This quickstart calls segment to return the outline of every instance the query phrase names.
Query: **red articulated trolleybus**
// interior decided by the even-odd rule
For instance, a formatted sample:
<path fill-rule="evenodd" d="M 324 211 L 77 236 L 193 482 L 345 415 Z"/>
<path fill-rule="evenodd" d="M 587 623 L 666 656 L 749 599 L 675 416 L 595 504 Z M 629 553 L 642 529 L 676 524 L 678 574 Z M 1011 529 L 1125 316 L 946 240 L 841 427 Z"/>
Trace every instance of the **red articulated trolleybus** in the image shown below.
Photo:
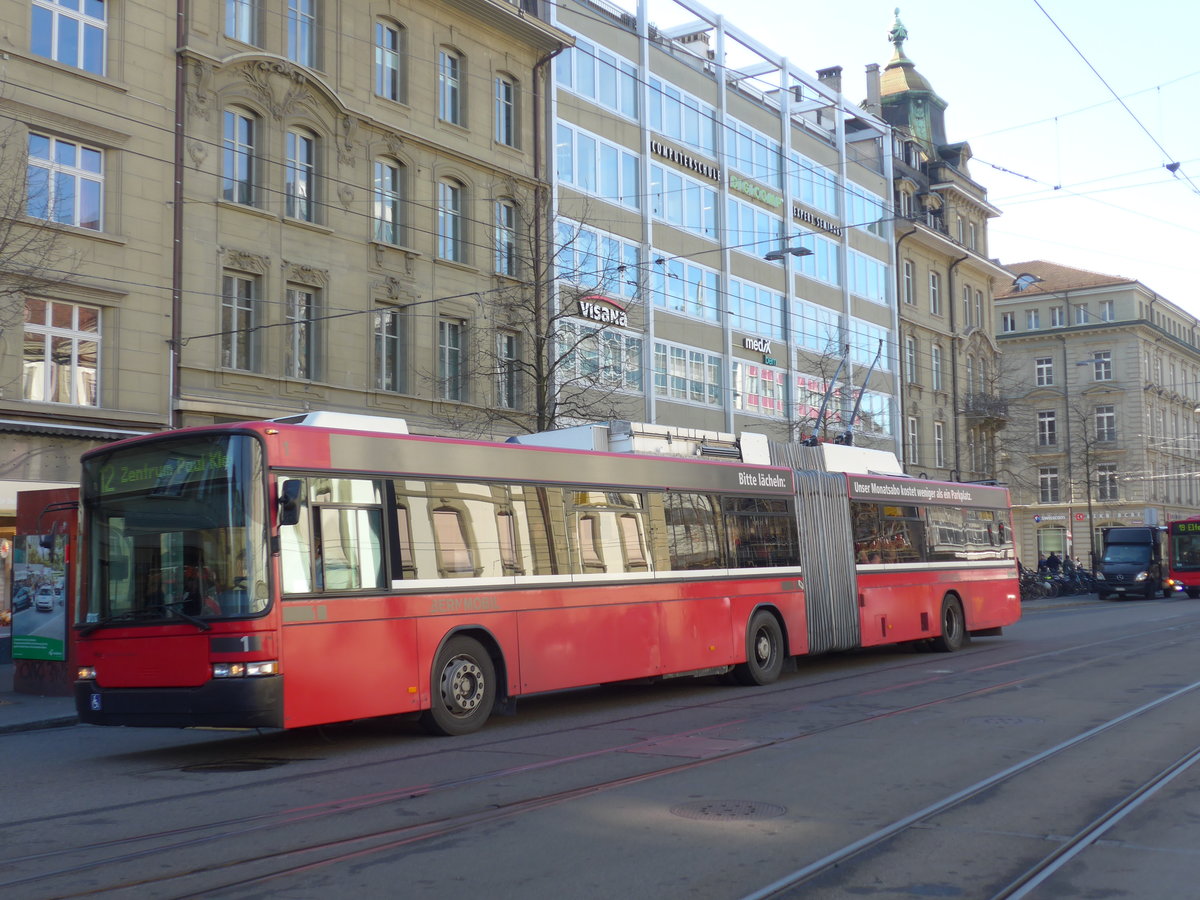
<path fill-rule="evenodd" d="M 762 437 L 614 422 L 489 443 L 409 435 L 402 420 L 318 412 L 280 420 L 192 428 L 110 444 L 83 456 L 82 593 L 77 622 L 77 708 L 84 723 L 136 726 L 297 727 L 376 716 L 416 713 L 434 734 L 468 734 L 522 695 L 631 679 L 729 673 L 745 684 L 772 683 L 794 656 L 901 642 L 952 652 L 974 635 L 994 635 L 1021 615 L 1008 498 L 1004 488 L 905 479 L 891 454 L 854 447 L 771 445 Z"/>
<path fill-rule="evenodd" d="M 1178 591 L 1186 592 L 1189 597 L 1194 599 L 1200 597 L 1200 515 L 1169 522 L 1167 528 L 1167 586 Z"/>

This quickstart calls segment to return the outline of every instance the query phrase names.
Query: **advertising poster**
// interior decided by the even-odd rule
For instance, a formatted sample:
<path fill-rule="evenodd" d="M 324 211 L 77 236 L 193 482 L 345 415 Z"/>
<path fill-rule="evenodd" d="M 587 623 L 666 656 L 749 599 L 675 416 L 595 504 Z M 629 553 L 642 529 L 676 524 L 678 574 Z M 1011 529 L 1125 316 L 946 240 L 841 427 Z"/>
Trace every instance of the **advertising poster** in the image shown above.
<path fill-rule="evenodd" d="M 66 552 L 67 536 L 56 528 L 53 532 L 43 535 L 17 535 L 13 541 L 14 557 L 12 571 L 12 656 L 14 660 L 66 660 L 67 615 L 66 608 L 67 565 Z"/>

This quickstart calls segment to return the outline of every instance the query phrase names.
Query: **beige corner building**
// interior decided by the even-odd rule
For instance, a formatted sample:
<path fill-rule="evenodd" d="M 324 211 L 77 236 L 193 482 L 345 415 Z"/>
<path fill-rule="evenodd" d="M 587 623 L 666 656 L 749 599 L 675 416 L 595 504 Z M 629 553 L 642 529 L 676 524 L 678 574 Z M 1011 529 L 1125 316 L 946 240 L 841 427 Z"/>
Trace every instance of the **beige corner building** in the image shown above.
<path fill-rule="evenodd" d="M 1011 417 L 997 465 L 1012 491 L 1017 542 L 1022 562 L 1032 566 L 1039 553 L 1067 554 L 1086 563 L 1101 551 L 1103 528 L 1117 525 L 1160 524 L 1196 513 L 1200 491 L 1200 320 L 1136 280 L 1081 270 L 1042 261 L 1011 264 L 1013 282 L 1009 290 L 996 296 L 998 338 L 1004 353 L 1003 380 Z"/>
<path fill-rule="evenodd" d="M 899 318 L 900 422 L 904 465 L 909 474 L 954 481 L 989 481 L 996 478 L 996 455 L 1007 418 L 1006 407 L 997 387 L 1000 364 L 992 311 L 996 289 L 1007 288 L 1012 276 L 988 256 L 988 222 L 1001 212 L 988 202 L 986 189 L 969 175 L 970 145 L 946 141 L 945 114 L 946 105 L 904 52 L 905 29 L 898 18 L 890 36 L 895 46 L 894 56 L 881 73 L 879 102 L 883 116 L 893 127 L 896 270 Z"/>

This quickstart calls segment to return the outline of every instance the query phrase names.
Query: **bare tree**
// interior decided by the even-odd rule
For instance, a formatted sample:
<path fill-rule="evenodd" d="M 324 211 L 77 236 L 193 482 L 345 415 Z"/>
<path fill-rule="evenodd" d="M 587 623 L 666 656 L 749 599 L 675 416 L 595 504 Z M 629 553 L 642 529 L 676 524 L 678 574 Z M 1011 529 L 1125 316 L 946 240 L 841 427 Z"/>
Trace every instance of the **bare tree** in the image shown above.
<path fill-rule="evenodd" d="M 493 252 L 497 287 L 480 295 L 480 313 L 464 356 L 463 370 L 454 374 L 469 388 L 471 403 L 450 407 L 445 413 L 449 427 L 479 435 L 544 431 L 580 422 L 637 417 L 643 408 L 644 374 L 642 338 L 638 334 L 646 296 L 645 266 L 623 254 L 622 244 L 600 235 L 583 221 L 529 216 L 508 229 L 496 228 Z"/>

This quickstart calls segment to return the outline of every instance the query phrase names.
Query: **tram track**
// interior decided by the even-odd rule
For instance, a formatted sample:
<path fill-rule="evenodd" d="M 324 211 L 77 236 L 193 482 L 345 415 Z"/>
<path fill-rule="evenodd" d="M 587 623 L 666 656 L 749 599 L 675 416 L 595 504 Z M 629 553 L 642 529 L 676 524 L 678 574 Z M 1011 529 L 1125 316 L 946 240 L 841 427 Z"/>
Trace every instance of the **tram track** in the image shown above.
<path fill-rule="evenodd" d="M 586 784 L 394 828 L 377 829 L 264 853 L 230 858 L 224 863 L 193 868 L 181 865 L 154 877 L 133 877 L 123 868 L 152 859 L 159 861 L 208 844 L 230 841 L 246 835 L 319 821 L 491 781 L 501 781 L 636 748 L 642 741 L 506 767 L 466 777 L 331 800 L 276 812 L 244 816 L 22 855 L 0 861 L 4 869 L 45 863 L 69 855 L 83 860 L 12 878 L 0 876 L 0 889 L 11 895 L 39 884 L 38 898 L 99 896 L 137 889 L 171 897 L 202 896 L 268 883 L 309 869 L 326 867 L 467 831 L 478 826 L 742 757 L 844 728 L 1036 682 L 1162 647 L 1146 641 L 1166 637 L 1170 643 L 1196 639 L 1196 627 L 1167 623 L 1132 636 L 1085 642 L 1004 659 L 976 660 L 991 655 L 991 648 L 944 659 L 975 664 L 897 684 L 827 697 L 817 702 L 824 708 L 860 701 L 917 685 L 927 686 L 1041 660 L 1086 653 L 1086 658 L 1066 661 L 1047 670 L 942 695 L 904 706 L 848 715 L 832 724 L 698 759 L 654 768 L 628 776 Z M 903 831 L 1125 721 L 1200 687 L 1199 681 L 1077 735 L 1018 765 L 996 773 L 874 834 L 844 850 L 842 861 Z M 833 685 L 865 676 L 861 671 L 815 682 L 782 684 L 755 692 L 760 698 Z M 91 887 L 54 891 L 50 884 L 88 872 Z M 680 733 L 689 735 L 779 713 L 776 709 Z M 796 885 L 804 883 L 838 862 L 828 859 L 824 868 L 798 870 Z M 267 780 L 254 787 L 321 776 L 312 772 Z M 71 817 L 104 815 L 119 807 L 108 806 L 70 813 Z M 748 897 L 786 896 L 792 882 Z M 497 749 L 512 739 L 502 738 L 473 745 L 472 749 Z M 911 667 L 929 668 L 931 656 L 889 670 Z M 727 696 L 694 707 L 720 707 L 730 702 Z M 138 802 L 143 805 L 176 801 L 180 795 Z M 203 877 L 207 884 L 196 893 L 187 883 Z M 642 719 L 642 713 L 593 725 Z M 396 759 L 360 764 L 364 766 L 395 765 Z M 100 870 L 111 870 L 112 880 L 95 878 Z M 1096 655 L 1098 648 L 1119 645 L 1112 653 Z M 799 711 L 814 704 L 807 700 L 793 708 Z"/>

